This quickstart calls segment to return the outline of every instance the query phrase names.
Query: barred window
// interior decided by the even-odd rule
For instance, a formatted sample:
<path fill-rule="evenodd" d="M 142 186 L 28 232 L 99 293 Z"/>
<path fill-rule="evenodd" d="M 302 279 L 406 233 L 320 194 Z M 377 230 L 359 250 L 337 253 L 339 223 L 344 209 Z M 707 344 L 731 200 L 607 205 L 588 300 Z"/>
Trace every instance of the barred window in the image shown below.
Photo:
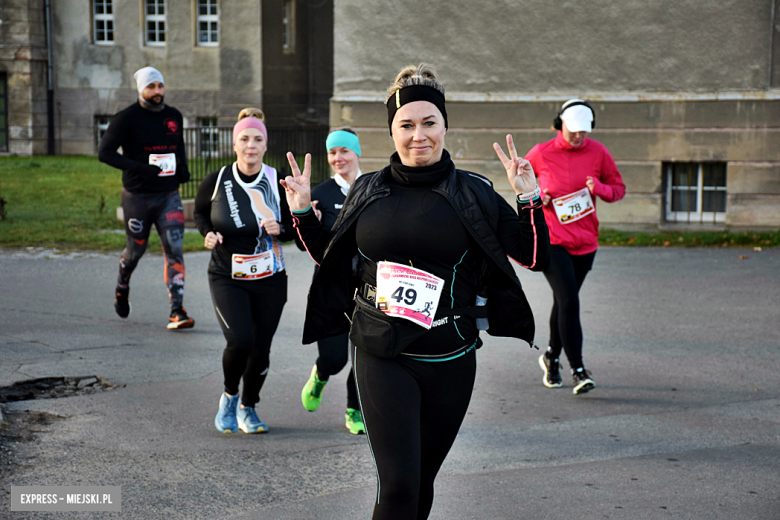
<path fill-rule="evenodd" d="M 295 0 L 284 0 L 283 13 L 283 17 L 282 21 L 283 25 L 283 51 L 287 53 L 293 53 L 295 50 L 295 6 Z"/>
<path fill-rule="evenodd" d="M 114 45 L 114 23 L 113 0 L 93 0 L 93 35 L 94 43 L 105 45 Z"/>
<path fill-rule="evenodd" d="M 164 46 L 166 41 L 166 11 L 165 0 L 145 0 L 145 12 L 146 36 L 145 40 L 147 46 Z"/>
<path fill-rule="evenodd" d="M 198 40 L 197 45 L 202 46 L 217 46 L 219 43 L 219 10 L 217 0 L 198 0 L 197 21 L 197 28 Z"/>
<path fill-rule="evenodd" d="M 111 117 L 109 116 L 95 116 L 95 124 L 97 144 L 99 145 L 100 141 L 108 129 L 110 123 Z"/>
<path fill-rule="evenodd" d="M 673 222 L 719 223 L 725 222 L 727 195 L 727 186 L 726 163 L 722 162 L 707 162 L 703 163 L 669 163 L 665 165 L 666 197 L 666 221 Z"/>
<path fill-rule="evenodd" d="M 207 118 L 198 118 L 198 125 L 200 129 L 199 141 L 200 153 L 202 156 L 217 157 L 219 154 L 219 131 L 217 127 L 217 117 L 211 117 Z"/>

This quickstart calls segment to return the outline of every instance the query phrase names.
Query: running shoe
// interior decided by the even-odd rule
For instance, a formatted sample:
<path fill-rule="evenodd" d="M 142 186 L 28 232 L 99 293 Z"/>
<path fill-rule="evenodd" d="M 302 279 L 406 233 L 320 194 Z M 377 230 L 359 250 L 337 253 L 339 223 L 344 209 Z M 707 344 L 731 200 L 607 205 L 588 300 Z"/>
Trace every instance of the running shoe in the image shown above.
<path fill-rule="evenodd" d="M 131 311 L 131 305 L 129 301 L 129 287 L 122 288 L 117 286 L 116 291 L 116 296 L 114 302 L 115 311 L 119 317 L 126 319 L 130 315 Z"/>
<path fill-rule="evenodd" d="M 572 369 L 572 374 L 574 385 L 573 393 L 576 395 L 583 394 L 595 388 L 595 383 L 591 378 L 590 372 L 583 367 Z"/>
<path fill-rule="evenodd" d="M 238 427 L 247 434 L 264 433 L 268 432 L 268 428 L 266 425 L 257 415 L 254 407 L 238 407 L 237 416 Z"/>
<path fill-rule="evenodd" d="M 180 308 L 178 309 L 173 309 L 170 315 L 169 322 L 167 325 L 167 329 L 175 330 L 188 328 L 192 328 L 195 322 L 192 318 L 188 317 L 184 308 Z"/>
<path fill-rule="evenodd" d="M 543 383 L 547 388 L 560 388 L 562 385 L 562 378 L 560 372 L 560 365 L 558 359 L 552 359 L 548 356 L 549 352 L 545 352 L 540 356 L 538 361 L 540 366 L 544 372 Z"/>
<path fill-rule="evenodd" d="M 314 365 L 309 379 L 302 390 L 301 397 L 304 408 L 311 412 L 316 411 L 322 400 L 322 393 L 327 381 L 321 381 L 317 376 L 317 366 Z"/>
<path fill-rule="evenodd" d="M 223 433 L 234 433 L 238 431 L 237 412 L 237 408 L 239 401 L 239 395 L 228 396 L 223 392 L 220 398 L 219 409 L 215 419 L 215 425 L 218 430 Z"/>
<path fill-rule="evenodd" d="M 350 433 L 355 435 L 364 434 L 365 432 L 365 427 L 364 425 L 361 411 L 352 408 L 348 408 L 345 415 L 346 422 L 346 426 Z"/>

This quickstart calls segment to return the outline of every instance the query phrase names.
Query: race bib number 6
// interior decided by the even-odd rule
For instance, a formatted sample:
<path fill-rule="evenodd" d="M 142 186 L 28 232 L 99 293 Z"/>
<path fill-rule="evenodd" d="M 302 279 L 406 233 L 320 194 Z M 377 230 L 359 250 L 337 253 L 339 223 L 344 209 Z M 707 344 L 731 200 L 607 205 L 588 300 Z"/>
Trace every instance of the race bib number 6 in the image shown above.
<path fill-rule="evenodd" d="M 272 251 L 269 250 L 258 255 L 244 255 L 232 254 L 232 278 L 240 280 L 254 280 L 264 278 L 273 274 L 273 264 Z"/>
<path fill-rule="evenodd" d="M 429 330 L 435 316 L 444 282 L 444 280 L 422 270 L 396 263 L 383 261 L 378 263 L 377 270 L 376 304 L 378 309 L 389 315 L 406 319 Z"/>
<path fill-rule="evenodd" d="M 594 212 L 595 210 L 588 187 L 578 191 L 552 200 L 553 207 L 559 220 L 562 224 L 568 224 L 576 221 Z"/>

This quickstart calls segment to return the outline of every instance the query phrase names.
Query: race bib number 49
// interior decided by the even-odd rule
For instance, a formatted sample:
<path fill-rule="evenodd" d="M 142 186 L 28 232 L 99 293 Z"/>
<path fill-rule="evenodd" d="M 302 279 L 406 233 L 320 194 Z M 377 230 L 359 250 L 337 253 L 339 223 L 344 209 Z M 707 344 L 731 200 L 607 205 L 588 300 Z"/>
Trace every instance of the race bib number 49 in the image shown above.
<path fill-rule="evenodd" d="M 232 278 L 242 280 L 254 280 L 264 278 L 273 274 L 273 264 L 272 251 L 269 250 L 258 255 L 244 255 L 232 254 Z"/>
<path fill-rule="evenodd" d="M 149 164 L 157 166 L 162 170 L 157 176 L 173 176 L 176 172 L 176 157 L 174 153 L 168 154 L 149 154 Z"/>
<path fill-rule="evenodd" d="M 588 187 L 578 191 L 552 200 L 553 207 L 559 220 L 562 224 L 568 224 L 576 221 L 594 212 L 595 210 Z"/>
<path fill-rule="evenodd" d="M 378 263 L 377 270 L 376 304 L 378 309 L 389 315 L 406 319 L 429 330 L 435 316 L 444 282 L 444 280 L 422 270 L 396 263 L 383 261 Z"/>

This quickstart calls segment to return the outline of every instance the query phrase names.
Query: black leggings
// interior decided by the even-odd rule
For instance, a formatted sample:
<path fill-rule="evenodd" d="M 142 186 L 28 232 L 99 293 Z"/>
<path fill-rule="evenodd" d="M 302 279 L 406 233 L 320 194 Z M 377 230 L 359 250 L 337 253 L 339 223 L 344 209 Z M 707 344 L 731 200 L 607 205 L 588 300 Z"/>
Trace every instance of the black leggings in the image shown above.
<path fill-rule="evenodd" d="M 372 520 L 427 519 L 433 502 L 435 477 L 454 442 L 469 405 L 476 373 L 476 354 L 474 350 L 454 360 L 439 362 L 418 361 L 401 356 L 391 359 L 384 359 L 371 356 L 353 346 L 353 363 L 358 391 L 369 444 L 377 469 L 377 496 Z"/>
<path fill-rule="evenodd" d="M 316 362 L 318 376 L 320 380 L 328 380 L 330 376 L 334 375 L 341 371 L 348 362 L 349 352 L 349 333 L 324 339 L 318 341 L 318 351 L 319 355 Z M 354 376 L 354 370 L 351 366 L 347 381 L 347 408 L 352 408 L 360 411 L 360 406 L 355 385 Z"/>
<path fill-rule="evenodd" d="M 241 394 L 241 404 L 252 407 L 260 400 L 259 394 L 268 373 L 271 343 L 278 326 L 284 306 L 287 300 L 287 275 L 283 272 L 267 278 L 254 281 L 234 280 L 227 276 L 209 273 L 209 284 L 217 318 L 227 342 L 222 358 L 225 393 L 236 396 L 239 392 L 239 383 L 243 377 L 243 390 Z"/>
<path fill-rule="evenodd" d="M 124 288 L 128 286 L 131 276 L 147 247 L 148 239 L 152 226 L 156 227 L 160 238 L 165 260 L 165 282 L 168 289 L 171 309 L 182 309 L 185 273 L 183 256 L 184 216 L 179 191 L 164 193 L 132 193 L 124 189 L 121 196 L 127 242 L 120 258 L 117 285 Z"/>
<path fill-rule="evenodd" d="M 559 358 L 563 349 L 566 354 L 571 368 L 576 369 L 584 366 L 582 356 L 583 335 L 580 319 L 580 312 L 579 291 L 587 274 L 591 270 L 596 252 L 583 255 L 571 255 L 562 246 L 552 245 L 551 250 L 550 266 L 544 273 L 553 291 L 554 301 L 550 318 L 550 345 L 551 355 L 555 358 Z"/>

